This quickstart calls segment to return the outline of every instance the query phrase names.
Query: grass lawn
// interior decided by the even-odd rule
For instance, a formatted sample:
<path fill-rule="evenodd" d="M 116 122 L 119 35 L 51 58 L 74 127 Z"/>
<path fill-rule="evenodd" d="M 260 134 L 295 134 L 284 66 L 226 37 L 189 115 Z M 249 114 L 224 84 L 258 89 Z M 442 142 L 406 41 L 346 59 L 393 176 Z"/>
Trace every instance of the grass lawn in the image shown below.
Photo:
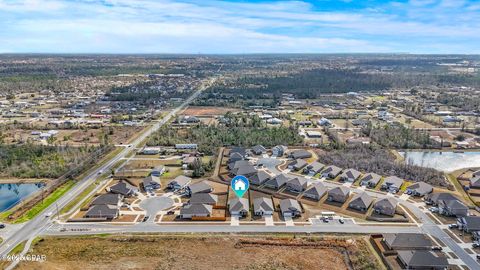
<path fill-rule="evenodd" d="M 79 196 L 75 197 L 76 198 L 69 203 L 62 209 L 61 208 L 60 214 L 64 214 L 68 212 L 84 198 L 98 186 L 99 182 L 99 180 L 97 180 L 86 188 L 86 189 L 81 192 Z"/>
<path fill-rule="evenodd" d="M 14 223 L 20 223 L 25 222 L 31 219 L 37 215 L 53 203 L 59 198 L 63 195 L 69 190 L 71 189 L 76 182 L 72 180 L 70 180 L 58 188 L 44 199 L 43 202 L 41 202 L 37 204 L 13 222 Z"/>

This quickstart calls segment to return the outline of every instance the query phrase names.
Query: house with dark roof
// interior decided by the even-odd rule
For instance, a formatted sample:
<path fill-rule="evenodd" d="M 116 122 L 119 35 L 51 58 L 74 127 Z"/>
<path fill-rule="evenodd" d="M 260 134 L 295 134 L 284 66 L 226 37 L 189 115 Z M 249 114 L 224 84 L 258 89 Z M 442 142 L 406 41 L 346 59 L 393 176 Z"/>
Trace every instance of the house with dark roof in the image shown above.
<path fill-rule="evenodd" d="M 421 197 L 431 193 L 432 191 L 433 193 L 433 186 L 422 181 L 423 182 L 418 182 L 411 185 L 406 188 L 406 193 L 411 195 L 413 196 L 417 196 Z"/>
<path fill-rule="evenodd" d="M 316 161 L 308 165 L 303 169 L 303 173 L 308 175 L 313 176 L 321 172 L 325 165 L 319 162 Z"/>
<path fill-rule="evenodd" d="M 374 188 L 377 186 L 381 179 L 381 176 L 375 173 L 366 173 L 361 179 L 360 186 L 366 186 L 369 188 Z"/>
<path fill-rule="evenodd" d="M 239 160 L 237 161 L 228 163 L 227 166 L 230 172 L 231 171 L 235 169 L 239 169 L 237 168 L 250 165 L 253 165 L 247 160 Z"/>
<path fill-rule="evenodd" d="M 160 180 L 158 177 L 150 175 L 142 180 L 142 184 L 145 191 L 148 192 L 161 188 L 161 185 Z"/>
<path fill-rule="evenodd" d="M 361 173 L 358 171 L 354 169 L 346 169 L 340 176 L 340 180 L 344 181 L 345 182 L 354 182 L 360 177 Z"/>
<path fill-rule="evenodd" d="M 229 154 L 229 158 L 227 162 L 229 164 L 234 163 L 238 161 L 244 160 L 246 158 L 241 154 L 237 152 L 234 152 Z"/>
<path fill-rule="evenodd" d="M 346 202 L 350 194 L 350 189 L 346 187 L 342 186 L 341 186 L 330 189 L 328 192 L 328 195 L 327 200 L 331 202 L 335 202 L 342 203 Z"/>
<path fill-rule="evenodd" d="M 305 167 L 308 163 L 304 160 L 302 159 L 297 159 L 293 161 L 288 165 L 289 170 L 290 169 L 296 171 L 298 171 Z"/>
<path fill-rule="evenodd" d="M 471 233 L 480 231 L 480 216 L 465 216 L 457 219 L 457 224 L 458 224 L 460 229 L 461 229 L 465 232 Z"/>
<path fill-rule="evenodd" d="M 375 212 L 375 213 L 390 216 L 394 216 L 396 212 L 396 208 L 398 203 L 394 198 L 384 198 L 375 202 L 373 208 Z"/>
<path fill-rule="evenodd" d="M 334 165 L 329 165 L 331 166 L 327 166 L 321 173 L 321 176 L 325 178 L 333 179 L 335 178 L 341 173 L 342 169 Z"/>
<path fill-rule="evenodd" d="M 113 219 L 117 218 L 119 215 L 119 208 L 117 205 L 101 204 L 97 204 L 99 205 L 94 205 L 90 207 L 83 217 L 88 218 L 102 218 L 110 220 Z"/>
<path fill-rule="evenodd" d="M 151 176 L 160 177 L 164 172 L 165 174 L 166 169 L 165 166 L 159 165 L 161 166 L 158 166 L 153 169 L 152 170 L 150 174 Z"/>
<path fill-rule="evenodd" d="M 235 176 L 242 175 L 248 177 L 256 173 L 257 171 L 257 170 L 253 165 L 249 164 L 245 165 L 243 165 L 233 168 L 230 172 L 231 175 Z"/>
<path fill-rule="evenodd" d="M 256 185 L 260 185 L 264 183 L 270 179 L 270 175 L 264 171 L 260 170 L 259 171 L 251 176 L 250 176 L 249 180 L 250 184 Z"/>
<path fill-rule="evenodd" d="M 210 217 L 212 213 L 213 209 L 213 205 L 203 204 L 185 204 L 180 210 L 180 216 L 181 218 L 190 219 L 194 217 Z"/>
<path fill-rule="evenodd" d="M 425 269 L 440 270 L 446 269 L 450 266 L 446 257 L 439 256 L 435 253 L 431 251 L 419 250 L 399 250 L 397 258 L 401 263 L 402 269 Z"/>
<path fill-rule="evenodd" d="M 230 214 L 232 215 L 243 216 L 247 216 L 249 211 L 249 203 L 247 198 L 243 198 L 235 197 L 229 201 L 228 205 Z"/>
<path fill-rule="evenodd" d="M 138 192 L 138 189 L 124 181 L 121 181 L 116 184 L 106 188 L 107 192 L 113 193 L 116 194 L 120 194 L 124 196 L 125 197 L 130 197 L 134 195 Z"/>
<path fill-rule="evenodd" d="M 473 172 L 472 176 L 475 177 L 480 176 L 480 170 L 476 170 L 478 171 Z"/>
<path fill-rule="evenodd" d="M 273 203 L 271 198 L 263 197 L 259 197 L 254 199 L 253 208 L 254 206 L 254 214 L 257 216 L 269 216 L 273 215 L 274 209 Z"/>
<path fill-rule="evenodd" d="M 265 182 L 265 186 L 270 188 L 278 190 L 279 189 L 284 185 L 285 185 L 288 180 L 290 180 L 290 177 L 285 174 L 280 174 Z"/>
<path fill-rule="evenodd" d="M 403 180 L 400 178 L 396 176 L 390 176 L 385 178 L 383 183 L 382 184 L 382 189 L 386 190 L 392 193 L 397 193 L 400 189 L 403 183 Z"/>
<path fill-rule="evenodd" d="M 431 193 L 425 196 L 424 199 L 427 204 L 432 204 L 436 206 L 440 200 L 446 200 L 444 201 L 451 200 L 459 200 L 458 197 L 457 197 L 451 193 L 447 192 L 434 192 L 436 193 Z"/>
<path fill-rule="evenodd" d="M 441 214 L 447 216 L 459 217 L 463 217 L 468 215 L 468 208 L 464 203 L 459 200 L 439 200 L 438 203 L 437 207 L 439 208 L 439 214 Z"/>
<path fill-rule="evenodd" d="M 123 199 L 123 195 L 119 194 L 107 193 L 98 196 L 93 199 L 93 200 L 90 204 L 90 206 L 97 205 L 115 205 L 120 206 Z"/>
<path fill-rule="evenodd" d="M 287 217 L 294 217 L 301 216 L 302 209 L 301 209 L 300 205 L 297 200 L 291 199 L 284 199 L 280 201 L 280 210 L 282 214 L 282 216 Z"/>
<path fill-rule="evenodd" d="M 256 155 L 261 155 L 266 153 L 267 151 L 267 150 L 264 146 L 260 145 L 256 145 L 251 148 L 251 152 Z"/>
<path fill-rule="evenodd" d="M 432 240 L 425 234 L 419 233 L 385 233 L 383 240 L 387 247 L 391 250 L 429 250 L 432 248 L 433 244 Z"/>
<path fill-rule="evenodd" d="M 189 184 L 190 184 L 192 179 L 189 177 L 183 175 L 179 175 L 168 183 L 167 186 L 169 189 L 174 190 L 179 190 L 184 188 Z"/>
<path fill-rule="evenodd" d="M 294 150 L 289 153 L 289 157 L 295 159 L 303 159 L 310 158 L 312 157 L 312 153 L 308 151 L 303 149 L 298 149 L 300 150 Z"/>
<path fill-rule="evenodd" d="M 306 179 L 302 177 L 294 177 L 286 182 L 286 190 L 299 193 L 303 191 L 307 188 L 308 183 L 307 179 Z"/>
<path fill-rule="evenodd" d="M 193 193 L 189 201 L 190 204 L 206 204 L 213 205 L 217 204 L 218 200 L 218 196 L 210 193 L 195 193 L 194 195 Z"/>
<path fill-rule="evenodd" d="M 200 181 L 202 182 L 198 182 L 191 184 L 187 185 L 186 188 L 187 194 L 191 196 L 192 195 L 198 193 L 209 193 L 213 191 L 213 188 L 205 181 Z"/>
<path fill-rule="evenodd" d="M 349 208 L 355 209 L 355 210 L 363 212 L 366 212 L 372 203 L 374 199 L 369 195 L 365 192 L 361 192 L 354 195 L 354 196 L 350 202 L 349 204 Z"/>
<path fill-rule="evenodd" d="M 329 190 L 320 182 L 316 182 L 318 183 L 315 183 L 303 193 L 303 196 L 307 198 L 319 201 L 327 192 Z"/>

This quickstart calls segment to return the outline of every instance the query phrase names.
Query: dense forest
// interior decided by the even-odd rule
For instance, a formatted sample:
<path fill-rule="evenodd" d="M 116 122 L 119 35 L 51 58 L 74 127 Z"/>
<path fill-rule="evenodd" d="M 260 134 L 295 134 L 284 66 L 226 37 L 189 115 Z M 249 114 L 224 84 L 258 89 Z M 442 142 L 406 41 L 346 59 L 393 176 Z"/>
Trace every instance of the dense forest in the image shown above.
<path fill-rule="evenodd" d="M 64 174 L 71 168 L 81 163 L 91 153 L 98 148 L 92 147 L 60 147 L 29 144 L 15 145 L 10 145 L 0 144 L 0 177 L 7 177 L 30 178 L 56 178 Z"/>
<path fill-rule="evenodd" d="M 406 127 L 402 125 L 378 125 L 374 126 L 370 124 L 364 127 L 360 130 L 367 136 L 380 145 L 387 148 L 406 149 L 413 149 L 417 148 L 428 149 L 436 148 L 440 147 L 439 143 L 432 140 L 427 132 L 418 130 L 411 128 Z"/>
<path fill-rule="evenodd" d="M 199 151 L 209 154 L 213 154 L 219 146 L 239 146 L 250 147 L 259 144 L 269 147 L 281 144 L 286 145 L 297 145 L 302 144 L 303 138 L 299 136 L 296 130 L 292 128 L 282 127 L 267 127 L 264 121 L 257 117 L 250 118 L 245 115 L 234 115 L 227 113 L 223 121 L 225 124 L 209 125 L 199 124 L 181 132 L 168 126 L 163 127 L 151 136 L 147 143 L 148 146 L 159 145 L 173 145 L 179 143 L 197 143 L 199 146 Z"/>
<path fill-rule="evenodd" d="M 210 92 L 217 93 L 240 95 L 245 98 L 251 99 L 260 98 L 270 98 L 273 96 L 279 96 L 283 93 L 290 93 L 295 94 L 297 98 L 318 98 L 321 94 L 330 93 L 345 93 L 353 91 L 379 91 L 394 88 L 401 88 L 405 89 L 421 85 L 464 85 L 480 87 L 480 78 L 472 75 L 459 75 L 445 74 L 404 72 L 400 71 L 387 73 L 377 73 L 365 72 L 361 69 L 342 69 L 318 69 L 308 70 L 288 75 L 258 75 L 244 76 L 237 79 L 221 83 L 212 88 Z"/>
<path fill-rule="evenodd" d="M 438 186 L 447 186 L 448 184 L 443 174 L 436 170 L 408 164 L 396 161 L 394 156 L 386 150 L 379 148 L 381 147 L 371 146 L 359 146 L 342 148 L 342 149 L 325 152 L 319 155 L 319 161 L 326 164 L 333 164 L 342 168 L 353 168 L 366 173 L 371 172 L 386 176 L 394 175 L 410 181 L 423 181 L 430 184 Z"/>

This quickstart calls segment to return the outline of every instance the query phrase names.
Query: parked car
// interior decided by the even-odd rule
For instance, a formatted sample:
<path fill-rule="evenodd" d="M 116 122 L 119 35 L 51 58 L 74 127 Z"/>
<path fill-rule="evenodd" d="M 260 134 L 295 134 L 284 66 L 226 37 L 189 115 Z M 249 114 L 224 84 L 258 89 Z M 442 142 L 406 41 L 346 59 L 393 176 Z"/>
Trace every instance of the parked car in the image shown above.
<path fill-rule="evenodd" d="M 477 260 L 480 260 L 480 254 L 477 254 L 476 256 Z"/>
<path fill-rule="evenodd" d="M 458 228 L 459 227 L 458 224 L 450 224 L 449 223 L 448 228 L 452 229 L 453 228 Z"/>
<path fill-rule="evenodd" d="M 172 210 L 171 210 L 167 212 L 167 215 L 172 215 L 176 212 Z"/>
<path fill-rule="evenodd" d="M 146 222 L 149 218 L 149 216 L 145 216 L 142 221 L 142 222 Z"/>
<path fill-rule="evenodd" d="M 480 244 L 478 243 L 473 243 L 472 246 L 473 248 L 477 248 L 480 247 Z"/>
<path fill-rule="evenodd" d="M 434 251 L 441 251 L 444 249 L 440 246 L 433 246 L 432 249 Z"/>
<path fill-rule="evenodd" d="M 430 207 L 429 210 L 430 212 L 435 213 L 439 211 L 440 210 L 436 207 Z"/>
<path fill-rule="evenodd" d="M 4 224 L 0 224 L 0 229 L 2 229 L 6 227 L 6 225 Z"/>
<path fill-rule="evenodd" d="M 345 223 L 343 218 L 340 218 L 339 221 L 340 224 L 344 224 Z"/>
<path fill-rule="evenodd" d="M 45 217 L 49 217 L 53 215 L 53 213 L 51 212 L 47 212 L 45 215 Z"/>

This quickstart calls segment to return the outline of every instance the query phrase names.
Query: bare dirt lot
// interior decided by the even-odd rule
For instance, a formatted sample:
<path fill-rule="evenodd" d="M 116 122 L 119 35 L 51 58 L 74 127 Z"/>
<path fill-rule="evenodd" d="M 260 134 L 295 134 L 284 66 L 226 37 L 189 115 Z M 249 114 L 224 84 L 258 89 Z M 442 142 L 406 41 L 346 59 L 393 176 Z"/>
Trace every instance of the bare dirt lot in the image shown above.
<path fill-rule="evenodd" d="M 320 269 L 325 265 L 330 269 L 348 269 L 353 266 L 357 269 L 378 269 L 379 266 L 363 239 L 358 237 L 353 240 L 342 239 L 326 239 L 316 238 L 302 239 L 289 236 L 284 237 L 220 236 L 108 236 L 56 238 L 46 238 L 36 243 L 30 253 L 35 254 L 45 254 L 48 260 L 44 263 L 22 262 L 17 269 L 307 269 Z"/>
<path fill-rule="evenodd" d="M 182 114 L 185 115 L 203 116 L 207 116 L 222 115 L 229 111 L 240 111 L 237 109 L 232 108 L 216 107 L 211 107 L 207 106 L 203 107 L 191 106 L 186 109 Z"/>

